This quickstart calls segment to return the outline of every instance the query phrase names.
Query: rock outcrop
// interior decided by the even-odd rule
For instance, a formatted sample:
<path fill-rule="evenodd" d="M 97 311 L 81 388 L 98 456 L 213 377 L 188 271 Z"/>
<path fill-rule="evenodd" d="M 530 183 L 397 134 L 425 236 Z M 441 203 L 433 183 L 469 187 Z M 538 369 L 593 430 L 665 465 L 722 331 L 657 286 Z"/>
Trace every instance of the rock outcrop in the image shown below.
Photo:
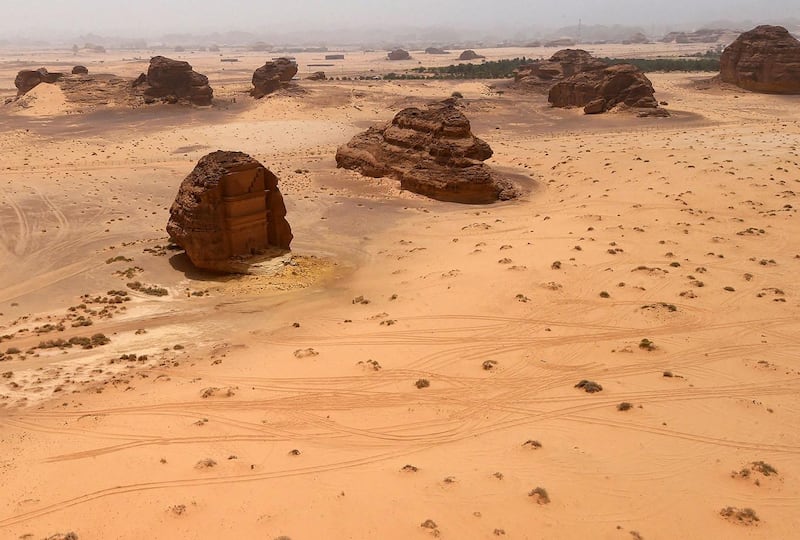
<path fill-rule="evenodd" d="M 549 92 L 549 102 L 556 107 L 584 107 L 585 114 L 596 114 L 605 112 L 618 105 L 623 104 L 629 107 L 643 109 L 658 109 L 658 103 L 654 96 L 654 90 L 651 82 L 638 68 L 629 64 L 622 64 L 577 73 L 555 84 Z"/>
<path fill-rule="evenodd" d="M 484 59 L 486 57 L 476 53 L 474 50 L 464 50 L 459 57 L 459 60 L 464 61 L 468 61 L 480 59 Z"/>
<path fill-rule="evenodd" d="M 390 123 L 380 127 L 373 127 L 355 137 L 347 144 L 339 148 L 336 155 L 337 165 L 342 168 L 356 170 L 369 177 L 391 177 L 400 181 L 401 188 L 421 194 L 437 200 L 473 204 L 485 204 L 513 198 L 519 194 L 509 181 L 499 178 L 483 161 L 491 157 L 493 152 L 487 143 L 472 134 L 469 121 L 450 99 L 424 108 L 408 108 L 399 112 Z"/>
<path fill-rule="evenodd" d="M 449 54 L 447 53 L 449 52 L 444 49 L 435 47 L 430 47 L 425 49 L 425 53 L 431 55 L 442 55 Z"/>
<path fill-rule="evenodd" d="M 18 96 L 22 96 L 37 86 L 42 83 L 52 84 L 64 77 L 63 73 L 52 73 L 43 67 L 36 70 L 25 70 L 18 72 L 14 82 L 18 92 Z"/>
<path fill-rule="evenodd" d="M 246 270 L 248 258 L 264 252 L 270 248 L 289 249 L 293 236 L 286 218 L 286 209 L 283 198 L 278 188 L 278 178 L 254 158 L 240 152 L 217 151 L 202 158 L 194 169 L 183 181 L 171 209 L 167 230 L 171 238 L 185 250 L 192 263 L 198 268 L 222 272 L 241 272 Z"/>
<path fill-rule="evenodd" d="M 273 61 L 267 61 L 264 66 L 259 67 L 253 74 L 252 83 L 254 87 L 250 93 L 254 98 L 259 99 L 274 92 L 288 84 L 298 72 L 298 67 L 295 61 L 288 58 L 279 58 Z"/>
<path fill-rule="evenodd" d="M 411 60 L 411 55 L 406 51 L 402 49 L 397 49 L 388 53 L 388 59 L 394 61 L 407 60 Z"/>
<path fill-rule="evenodd" d="M 327 80 L 326 74 L 322 71 L 312 73 L 309 77 L 308 75 L 307 80 L 316 81 L 322 81 Z"/>
<path fill-rule="evenodd" d="M 783 27 L 763 25 L 744 33 L 723 51 L 721 58 L 720 79 L 724 82 L 730 83 L 754 92 L 781 94 L 800 94 L 800 42 Z"/>
<path fill-rule="evenodd" d="M 203 106 L 212 105 L 213 91 L 206 76 L 194 71 L 188 62 L 175 60 L 161 56 L 156 56 L 151 59 L 147 74 L 143 79 L 141 74 L 132 86 L 142 86 L 146 101 L 152 102 L 158 100 L 168 103 L 187 102 L 196 105 Z"/>
<path fill-rule="evenodd" d="M 589 52 L 579 49 L 565 49 L 555 53 L 550 59 L 536 61 L 521 66 L 514 72 L 515 82 L 523 86 L 550 88 L 554 83 L 580 72 L 606 68 L 608 64 L 592 56 Z"/>
<path fill-rule="evenodd" d="M 72 68 L 71 74 L 76 75 L 86 75 L 89 73 L 88 68 L 82 65 L 77 65 Z"/>

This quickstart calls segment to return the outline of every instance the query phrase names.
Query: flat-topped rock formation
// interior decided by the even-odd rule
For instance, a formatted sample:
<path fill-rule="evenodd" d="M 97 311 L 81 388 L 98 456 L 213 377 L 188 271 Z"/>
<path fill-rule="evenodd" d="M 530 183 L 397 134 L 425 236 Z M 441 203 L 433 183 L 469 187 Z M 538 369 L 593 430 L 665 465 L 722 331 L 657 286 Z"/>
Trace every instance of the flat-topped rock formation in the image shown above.
<path fill-rule="evenodd" d="M 154 102 L 158 100 L 167 103 L 187 102 L 196 105 L 203 106 L 212 105 L 213 91 L 206 76 L 194 71 L 188 62 L 175 60 L 161 56 L 157 56 L 152 58 L 146 75 L 142 74 L 134 81 L 133 86 L 142 90 L 147 102 Z"/>
<path fill-rule="evenodd" d="M 288 85 L 298 71 L 298 67 L 295 61 L 288 58 L 279 58 L 273 61 L 268 61 L 262 66 L 255 70 L 252 79 L 253 88 L 250 93 L 254 98 L 259 99 L 276 91 L 282 87 Z"/>
<path fill-rule="evenodd" d="M 393 61 L 408 60 L 412 59 L 410 53 L 402 49 L 397 49 L 388 53 L 388 59 Z"/>
<path fill-rule="evenodd" d="M 64 73 L 52 73 L 43 67 L 36 70 L 23 70 L 17 73 L 14 84 L 18 92 L 18 96 L 22 96 L 40 84 L 43 83 L 53 84 L 63 78 Z"/>
<path fill-rule="evenodd" d="M 605 112 L 620 104 L 637 109 L 658 109 L 658 103 L 654 96 L 654 90 L 651 82 L 638 68 L 629 64 L 621 64 L 577 73 L 555 84 L 550 90 L 548 100 L 554 107 L 584 107 L 585 114 L 596 114 Z"/>
<path fill-rule="evenodd" d="M 565 49 L 555 53 L 550 59 L 537 61 L 521 66 L 514 72 L 515 82 L 524 87 L 548 88 L 557 82 L 580 72 L 606 68 L 608 64 L 592 56 L 589 52 L 579 49 Z"/>
<path fill-rule="evenodd" d="M 425 49 L 425 53 L 427 54 L 434 55 L 444 55 L 449 53 L 445 49 L 434 47 L 429 47 Z"/>
<path fill-rule="evenodd" d="M 800 42 L 783 27 L 763 25 L 744 33 L 725 49 L 721 57 L 720 78 L 723 82 L 730 83 L 754 92 L 781 94 L 800 94 Z"/>
<path fill-rule="evenodd" d="M 500 178 L 483 162 L 494 154 L 488 144 L 472 134 L 469 121 L 453 102 L 449 100 L 421 108 L 408 108 L 401 111 L 386 125 L 372 128 L 356 136 L 347 144 L 337 149 L 336 160 L 339 167 L 358 171 L 369 177 L 391 177 L 400 181 L 401 188 L 421 194 L 437 200 L 473 204 L 485 204 L 515 198 L 519 194 L 511 182 Z"/>
<path fill-rule="evenodd" d="M 239 152 L 217 151 L 203 157 L 194 169 L 183 181 L 171 209 L 167 230 L 171 238 L 184 249 L 195 267 L 220 272 L 245 272 L 248 266 L 247 260 L 272 248 L 288 250 L 293 237 L 286 215 L 284 200 L 278 188 L 278 178 L 268 169 L 249 155 Z"/>
<path fill-rule="evenodd" d="M 464 61 L 468 61 L 480 59 L 484 59 L 486 57 L 476 53 L 474 50 L 464 50 L 459 57 L 459 60 Z"/>

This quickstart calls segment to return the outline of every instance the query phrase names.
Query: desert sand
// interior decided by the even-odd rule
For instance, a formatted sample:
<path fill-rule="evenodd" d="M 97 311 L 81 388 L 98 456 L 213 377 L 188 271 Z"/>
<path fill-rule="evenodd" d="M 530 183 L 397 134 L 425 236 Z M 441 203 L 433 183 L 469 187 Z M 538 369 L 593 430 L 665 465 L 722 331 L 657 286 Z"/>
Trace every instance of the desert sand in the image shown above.
<path fill-rule="evenodd" d="M 708 84 L 711 74 L 648 74 L 672 118 L 637 118 L 622 113 L 596 116 L 548 108 L 545 96 L 504 90 L 496 81 L 301 81 L 298 90 L 255 101 L 246 96 L 250 74 L 265 58 L 253 52 L 224 70 L 217 54 L 182 56 L 211 78 L 217 104 L 211 109 L 70 102 L 56 87 L 39 87 L 25 102 L 0 106 L 0 445 L 0 538 L 41 538 L 73 532 L 81 539 L 105 538 L 467 538 L 554 539 L 793 538 L 800 524 L 800 226 L 798 222 L 800 110 L 797 97 L 761 95 Z M 177 187 L 201 156 L 218 149 L 247 151 L 279 176 L 295 238 L 293 252 L 256 275 L 225 278 L 194 271 L 181 253 L 170 250 L 164 229 Z M 475 133 L 495 149 L 490 164 L 525 189 L 521 199 L 481 207 L 439 202 L 398 190 L 396 182 L 336 169 L 334 153 L 355 134 L 409 106 L 445 98 L 458 90 Z M 0 98 L 13 95 L 13 76 L 20 68 L 77 64 L 65 54 L 4 52 L 0 64 Z M 390 63 L 378 52 L 349 54 L 340 73 L 384 73 L 397 64 L 450 64 L 450 57 Z M 138 75 L 147 61 L 81 57 L 92 72 Z M 41 348 L 48 340 L 95 337 L 93 348 Z M 757 520 L 720 515 L 727 507 L 754 510 Z M 134 280 L 165 293 L 156 297 L 127 287 Z M 590 394 L 574 386 L 583 380 L 598 382 L 603 391 Z M 513 50 L 477 50 L 491 59 L 517 56 Z M 627 56 L 644 56 L 659 46 L 632 46 Z M 304 76 L 316 57 L 298 58 Z"/>

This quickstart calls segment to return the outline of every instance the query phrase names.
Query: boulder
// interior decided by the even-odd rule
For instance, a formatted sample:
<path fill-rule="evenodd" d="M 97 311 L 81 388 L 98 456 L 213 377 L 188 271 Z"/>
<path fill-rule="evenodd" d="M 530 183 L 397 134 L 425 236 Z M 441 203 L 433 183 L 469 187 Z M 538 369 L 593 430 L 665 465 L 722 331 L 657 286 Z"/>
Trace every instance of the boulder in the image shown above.
<path fill-rule="evenodd" d="M 262 66 L 255 70 L 252 79 L 253 88 L 250 93 L 254 98 L 259 99 L 278 90 L 280 88 L 287 85 L 298 72 L 298 67 L 295 61 L 288 58 L 279 58 L 275 60 L 267 62 Z"/>
<path fill-rule="evenodd" d="M 146 78 L 146 86 L 144 90 L 145 97 L 169 103 L 187 102 L 201 106 L 212 105 L 213 91 L 206 76 L 194 71 L 188 62 L 175 60 L 161 56 L 156 56 L 151 59 Z M 138 86 L 135 81 L 134 86 Z"/>
<path fill-rule="evenodd" d="M 720 79 L 724 82 L 734 84 L 744 89 L 756 92 L 780 94 L 800 94 L 800 42 L 783 27 L 763 25 L 742 34 L 723 51 L 721 58 Z"/>
<path fill-rule="evenodd" d="M 449 54 L 447 53 L 449 52 L 444 49 L 435 47 L 430 47 L 425 49 L 425 53 L 431 55 L 442 55 Z"/>
<path fill-rule="evenodd" d="M 388 53 L 388 59 L 392 61 L 409 60 L 411 59 L 410 53 L 402 49 L 397 49 Z"/>
<path fill-rule="evenodd" d="M 18 72 L 14 83 L 20 97 L 42 83 L 52 84 L 63 78 L 64 73 L 50 73 L 46 68 L 42 67 L 37 70 L 25 70 Z"/>
<path fill-rule="evenodd" d="M 76 75 L 87 75 L 89 72 L 87 67 L 81 65 L 77 65 L 72 68 L 71 74 Z"/>
<path fill-rule="evenodd" d="M 338 167 L 355 170 L 368 177 L 390 177 L 399 180 L 401 188 L 421 194 L 437 200 L 473 204 L 485 204 L 516 197 L 519 193 L 510 182 L 500 178 L 483 162 L 492 156 L 492 151 L 488 144 L 472 134 L 470 123 L 452 99 L 422 108 L 408 108 L 401 111 L 386 125 L 371 128 L 355 137 L 347 144 L 338 149 L 336 159 Z"/>
<path fill-rule="evenodd" d="M 484 59 L 486 57 L 476 53 L 474 50 L 464 50 L 459 57 L 459 60 L 464 61 L 468 61 L 480 59 Z"/>
<path fill-rule="evenodd" d="M 283 198 L 278 188 L 278 178 L 268 169 L 249 155 L 239 152 L 216 151 L 203 157 L 194 169 L 183 181 L 171 209 L 167 230 L 172 240 L 183 248 L 194 265 L 199 268 L 219 272 L 246 272 L 248 258 L 261 254 L 270 248 L 289 250 L 293 236 L 286 218 L 286 209 Z"/>
<path fill-rule="evenodd" d="M 321 71 L 314 73 L 307 77 L 307 80 L 316 81 L 322 81 L 327 80 L 327 78 L 325 72 Z"/>
<path fill-rule="evenodd" d="M 524 87 L 533 87 L 548 88 L 557 82 L 580 72 L 607 68 L 608 64 L 592 56 L 589 52 L 579 49 L 565 49 L 555 53 L 550 59 L 536 61 L 521 66 L 514 72 L 515 82 Z"/>
<path fill-rule="evenodd" d="M 579 72 L 555 84 L 549 92 L 549 102 L 556 107 L 584 107 L 585 114 L 596 114 L 605 112 L 622 103 L 628 107 L 654 109 L 659 106 L 655 98 L 652 83 L 638 68 L 629 64 L 620 64 L 601 69 Z"/>

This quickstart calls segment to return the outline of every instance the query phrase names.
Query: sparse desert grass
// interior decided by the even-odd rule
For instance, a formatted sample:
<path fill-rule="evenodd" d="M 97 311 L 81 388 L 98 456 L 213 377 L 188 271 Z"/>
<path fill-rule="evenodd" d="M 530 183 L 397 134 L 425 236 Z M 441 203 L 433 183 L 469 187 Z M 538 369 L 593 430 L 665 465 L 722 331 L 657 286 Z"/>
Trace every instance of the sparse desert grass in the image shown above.
<path fill-rule="evenodd" d="M 422 378 L 424 379 L 420 379 L 415 382 L 415 386 L 419 389 L 421 389 L 426 388 L 430 386 L 430 384 L 429 380 Z"/>
<path fill-rule="evenodd" d="M 599 392 L 603 390 L 602 386 L 598 383 L 594 381 L 586 380 L 585 379 L 578 382 L 574 387 L 582 389 L 588 393 L 594 393 Z"/>
<path fill-rule="evenodd" d="M 617 405 L 617 410 L 620 411 L 627 411 L 633 408 L 632 404 L 628 402 L 622 402 Z"/>
<path fill-rule="evenodd" d="M 657 348 L 655 344 L 650 340 L 646 338 L 643 338 L 640 342 L 638 346 L 640 349 L 648 351 L 653 351 Z"/>
<path fill-rule="evenodd" d="M 168 290 L 162 287 L 154 285 L 145 285 L 138 281 L 127 283 L 127 287 L 131 288 L 131 289 L 141 293 L 153 296 L 166 296 L 169 294 Z"/>
<path fill-rule="evenodd" d="M 437 524 L 432 520 L 428 519 L 426 520 L 420 524 L 420 527 L 433 530 L 438 528 Z"/>
<path fill-rule="evenodd" d="M 548 493 L 546 489 L 541 487 L 536 487 L 528 493 L 529 497 L 532 497 L 538 504 L 542 505 L 550 503 L 550 498 Z"/>
<path fill-rule="evenodd" d="M 745 508 L 741 509 L 736 507 L 730 507 L 723 508 L 720 512 L 721 516 L 731 521 L 744 525 L 756 525 L 760 520 L 755 511 L 750 508 Z"/>

